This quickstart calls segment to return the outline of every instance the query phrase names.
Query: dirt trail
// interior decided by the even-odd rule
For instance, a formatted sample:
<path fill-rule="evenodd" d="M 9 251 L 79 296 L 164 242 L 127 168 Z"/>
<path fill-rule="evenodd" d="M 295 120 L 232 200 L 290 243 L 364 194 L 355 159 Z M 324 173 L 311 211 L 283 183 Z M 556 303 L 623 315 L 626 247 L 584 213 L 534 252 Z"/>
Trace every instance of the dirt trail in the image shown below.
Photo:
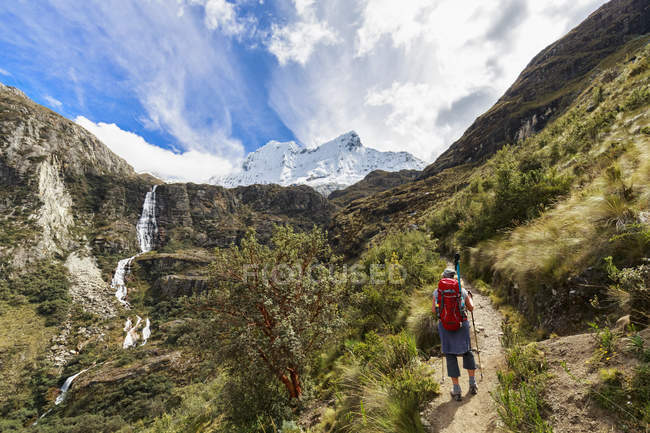
<path fill-rule="evenodd" d="M 503 318 L 487 297 L 472 289 L 475 307 L 474 314 L 478 334 L 479 346 L 483 368 L 483 379 L 481 380 L 479 371 L 476 372 L 479 389 L 478 395 L 472 395 L 468 393 L 468 377 L 466 371 L 461 369 L 460 383 L 463 394 L 463 400 L 459 402 L 452 400 L 449 393 L 451 389 L 451 381 L 446 375 L 446 365 L 444 382 L 441 386 L 441 394 L 423 411 L 422 418 L 429 432 L 434 433 L 476 433 L 497 431 L 498 418 L 494 404 L 489 394 L 497 385 L 496 371 L 503 365 L 503 352 L 499 341 L 500 325 Z M 440 380 L 441 360 L 438 358 L 433 361 L 436 371 L 438 380 Z M 472 330 L 472 347 L 476 347 Z M 459 357 L 459 366 L 462 366 L 462 359 Z M 463 287 L 469 288 L 462 280 Z"/>

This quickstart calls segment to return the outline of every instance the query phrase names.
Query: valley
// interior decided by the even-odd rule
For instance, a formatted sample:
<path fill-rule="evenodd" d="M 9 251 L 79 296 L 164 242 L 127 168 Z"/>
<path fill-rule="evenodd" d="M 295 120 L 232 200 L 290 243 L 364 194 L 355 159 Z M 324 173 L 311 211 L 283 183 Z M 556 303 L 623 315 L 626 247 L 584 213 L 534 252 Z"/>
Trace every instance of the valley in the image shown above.
<path fill-rule="evenodd" d="M 0 414 L 0 431 L 67 432 L 201 432 L 364 433 L 649 431 L 650 420 L 650 11 L 646 0 L 612 0 L 533 59 L 506 93 L 430 166 L 405 152 L 380 152 L 363 146 L 353 131 L 312 150 L 293 143 L 272 142 L 250 154 L 240 176 L 214 177 L 209 184 L 171 183 L 137 171 L 84 128 L 29 99 L 21 90 L 0 84 Z M 432 308 L 432 294 L 455 252 L 459 252 L 462 286 L 474 292 L 477 346 L 482 359 L 478 396 L 467 393 L 467 372 L 461 372 L 462 402 L 448 398 L 451 384 L 441 360 L 441 342 Z"/>

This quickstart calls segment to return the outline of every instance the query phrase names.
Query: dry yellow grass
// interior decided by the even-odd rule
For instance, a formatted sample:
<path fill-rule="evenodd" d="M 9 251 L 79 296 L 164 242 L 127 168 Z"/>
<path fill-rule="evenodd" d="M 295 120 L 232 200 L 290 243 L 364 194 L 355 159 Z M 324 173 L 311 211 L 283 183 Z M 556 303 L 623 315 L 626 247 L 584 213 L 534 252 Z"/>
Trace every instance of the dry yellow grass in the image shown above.
<path fill-rule="evenodd" d="M 642 220 L 641 214 L 650 210 L 650 137 L 641 131 L 650 124 L 650 115 L 643 106 L 641 110 L 619 115 L 610 131 L 599 139 L 599 145 L 594 147 L 589 156 L 594 159 L 614 143 L 626 141 L 625 150 L 611 170 L 617 171 L 614 175 L 606 170 L 596 175 L 590 183 L 574 190 L 572 194 L 537 219 L 516 228 L 501 239 L 484 242 L 473 250 L 473 263 L 490 263 L 493 270 L 505 275 L 521 288 L 533 289 L 543 283 L 557 281 L 584 267 L 597 257 L 599 252 L 605 250 L 610 237 L 627 224 Z M 629 197 L 624 196 L 624 189 L 628 191 Z"/>

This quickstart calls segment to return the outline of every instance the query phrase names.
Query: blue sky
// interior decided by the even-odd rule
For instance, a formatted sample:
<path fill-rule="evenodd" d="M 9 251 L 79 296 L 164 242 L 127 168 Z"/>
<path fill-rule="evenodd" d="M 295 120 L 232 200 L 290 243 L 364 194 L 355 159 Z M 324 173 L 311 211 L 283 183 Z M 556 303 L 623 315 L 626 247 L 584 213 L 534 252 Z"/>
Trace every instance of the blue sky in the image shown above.
<path fill-rule="evenodd" d="M 365 145 L 382 150 L 405 150 L 430 162 L 461 135 L 474 118 L 492 105 L 538 51 L 566 33 L 600 5 L 603 0 L 486 0 L 481 2 L 450 0 L 238 0 L 114 0 L 110 1 L 20 0 L 0 3 L 0 81 L 21 88 L 29 97 L 86 127 L 137 169 L 169 179 L 201 181 L 237 170 L 246 154 L 271 140 L 295 140 L 312 147 L 353 129 L 357 131 Z"/>

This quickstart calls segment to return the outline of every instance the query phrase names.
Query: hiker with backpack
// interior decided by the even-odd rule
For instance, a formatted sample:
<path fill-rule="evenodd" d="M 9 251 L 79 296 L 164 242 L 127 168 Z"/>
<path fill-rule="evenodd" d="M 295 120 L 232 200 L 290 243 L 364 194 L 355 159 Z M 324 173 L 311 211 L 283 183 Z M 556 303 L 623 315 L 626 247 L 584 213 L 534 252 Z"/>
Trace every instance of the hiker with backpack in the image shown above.
<path fill-rule="evenodd" d="M 461 388 L 459 382 L 460 371 L 457 356 L 463 356 L 463 368 L 467 370 L 469 375 L 469 389 L 471 394 L 477 394 L 478 390 L 475 377 L 476 363 L 471 349 L 470 326 L 466 311 L 472 312 L 474 308 L 471 293 L 460 287 L 459 283 L 455 278 L 456 274 L 455 270 L 447 269 L 443 273 L 437 289 L 433 292 L 433 309 L 438 318 L 438 329 L 441 341 L 442 352 L 446 359 L 447 365 L 447 375 L 451 378 L 453 385 L 451 395 L 456 401 L 461 401 Z"/>

